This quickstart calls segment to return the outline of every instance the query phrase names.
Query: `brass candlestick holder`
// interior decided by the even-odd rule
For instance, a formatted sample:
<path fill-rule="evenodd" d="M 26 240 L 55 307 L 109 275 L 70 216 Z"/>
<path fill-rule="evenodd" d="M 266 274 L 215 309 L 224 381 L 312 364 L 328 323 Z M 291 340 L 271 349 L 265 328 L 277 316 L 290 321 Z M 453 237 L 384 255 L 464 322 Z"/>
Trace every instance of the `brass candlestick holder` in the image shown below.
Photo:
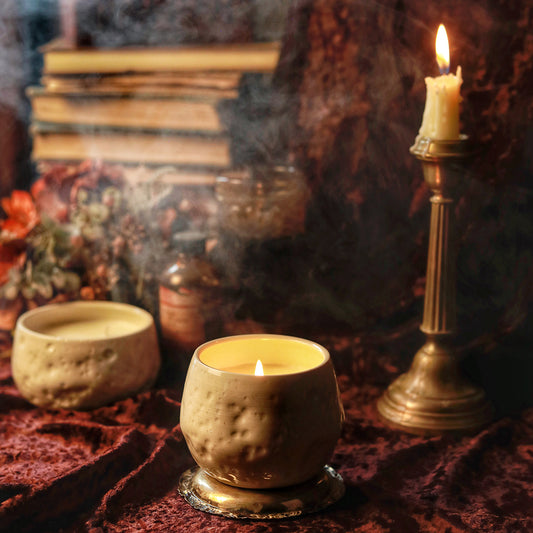
<path fill-rule="evenodd" d="M 421 330 L 427 337 L 426 342 L 416 354 L 408 372 L 400 376 L 392 383 L 378 402 L 378 410 L 382 417 L 392 425 L 413 433 L 439 434 L 445 432 L 466 432 L 480 428 L 490 420 L 492 411 L 483 390 L 471 383 L 461 372 L 458 355 L 452 344 L 456 323 L 456 250 L 453 241 L 453 200 L 452 193 L 461 171 L 460 163 L 472 154 L 472 147 L 465 135 L 456 141 L 440 141 L 418 136 L 409 151 L 422 162 L 425 181 L 433 193 L 431 200 L 431 215 L 424 311 Z"/>

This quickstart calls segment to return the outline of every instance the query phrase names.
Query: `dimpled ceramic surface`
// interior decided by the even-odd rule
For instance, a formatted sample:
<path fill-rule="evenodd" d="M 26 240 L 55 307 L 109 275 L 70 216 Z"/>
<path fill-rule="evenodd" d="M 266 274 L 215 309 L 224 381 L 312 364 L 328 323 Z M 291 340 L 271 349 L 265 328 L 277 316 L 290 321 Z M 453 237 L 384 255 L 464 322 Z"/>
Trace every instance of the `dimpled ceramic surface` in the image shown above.
<path fill-rule="evenodd" d="M 12 360 L 13 378 L 21 394 L 28 400 L 36 405 L 55 408 L 87 409 L 100 406 L 148 387 L 154 382 L 161 364 L 154 323 L 150 313 L 130 305 L 111 302 L 71 302 L 45 306 L 29 311 L 20 317 L 15 330 Z"/>
<path fill-rule="evenodd" d="M 318 474 L 330 457 L 340 432 L 343 417 L 334 370 L 328 353 L 324 348 L 305 340 L 274 335 L 243 335 L 210 342 L 197 349 L 192 359 L 186 379 L 181 408 L 181 427 L 192 455 L 200 467 L 220 482 L 243 488 L 278 488 L 305 482 Z M 202 362 L 202 352 L 214 344 L 226 343 L 220 354 L 219 364 L 223 366 L 232 363 L 232 342 L 259 340 L 264 343 L 280 343 L 284 351 L 283 357 L 290 362 L 292 348 L 309 357 L 311 369 L 281 375 L 257 376 L 221 371 Z M 212 365 L 216 364 L 216 357 L 206 357 Z"/>

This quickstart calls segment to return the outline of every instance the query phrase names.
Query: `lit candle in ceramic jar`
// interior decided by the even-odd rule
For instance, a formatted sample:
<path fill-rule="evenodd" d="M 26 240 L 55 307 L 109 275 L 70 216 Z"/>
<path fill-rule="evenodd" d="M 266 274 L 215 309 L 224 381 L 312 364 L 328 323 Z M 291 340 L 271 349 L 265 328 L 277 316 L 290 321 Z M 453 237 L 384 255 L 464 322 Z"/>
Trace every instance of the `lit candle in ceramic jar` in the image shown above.
<path fill-rule="evenodd" d="M 460 88 L 462 81 L 461 66 L 457 67 L 456 74 L 449 74 L 450 59 L 448 39 L 445 28 L 441 23 L 438 30 L 436 41 L 436 56 L 441 76 L 425 78 L 427 90 L 426 100 L 422 123 L 419 133 L 420 136 L 438 140 L 459 140 L 459 105 L 461 101 Z"/>
<path fill-rule="evenodd" d="M 198 348 L 193 356 L 185 383 L 180 416 L 181 427 L 191 453 L 200 467 L 210 476 L 223 483 L 242 488 L 279 488 L 302 483 L 318 475 L 328 460 L 339 437 L 343 415 L 333 366 L 327 350 L 311 341 L 288 336 L 259 334 L 228 337 L 206 343 Z M 265 374 L 260 376 L 259 359 Z"/>

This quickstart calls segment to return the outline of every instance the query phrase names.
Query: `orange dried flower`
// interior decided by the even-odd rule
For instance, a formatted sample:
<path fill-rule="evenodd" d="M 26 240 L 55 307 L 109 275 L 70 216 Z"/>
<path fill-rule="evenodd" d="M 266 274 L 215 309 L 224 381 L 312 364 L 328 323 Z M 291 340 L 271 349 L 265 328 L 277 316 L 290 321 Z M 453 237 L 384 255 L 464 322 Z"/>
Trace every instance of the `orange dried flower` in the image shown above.
<path fill-rule="evenodd" d="M 33 228 L 40 222 L 40 218 L 31 196 L 28 192 L 19 190 L 12 191 L 11 198 L 2 198 L 1 204 L 8 218 L 0 223 L 1 230 L 14 239 L 24 239 Z"/>

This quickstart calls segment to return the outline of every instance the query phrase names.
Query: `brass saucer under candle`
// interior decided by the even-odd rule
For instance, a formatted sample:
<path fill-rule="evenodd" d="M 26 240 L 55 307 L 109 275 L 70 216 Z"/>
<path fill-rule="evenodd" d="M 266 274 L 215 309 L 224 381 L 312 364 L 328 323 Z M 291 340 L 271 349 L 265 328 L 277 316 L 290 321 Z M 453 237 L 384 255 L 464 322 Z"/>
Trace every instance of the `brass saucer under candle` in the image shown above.
<path fill-rule="evenodd" d="M 453 206 L 452 191 L 461 171 L 460 163 L 472 154 L 472 148 L 466 136 L 461 136 L 459 140 L 440 141 L 418 136 L 409 151 L 422 162 L 425 181 L 433 193 L 431 200 L 431 216 L 426 285 L 423 321 L 420 329 L 427 336 L 427 341 L 415 355 L 411 368 L 392 383 L 378 402 L 378 411 L 385 420 L 392 425 L 413 433 L 467 432 L 478 429 L 490 421 L 493 412 L 482 389 L 470 382 L 462 373 L 458 356 L 452 345 L 456 321 L 456 272 L 455 247 L 452 242 Z"/>
<path fill-rule="evenodd" d="M 320 510 L 338 500 L 345 493 L 342 478 L 327 464 L 339 436 L 344 416 L 332 362 L 326 349 L 310 341 L 288 336 L 259 334 L 228 337 L 203 344 L 194 353 L 185 382 L 180 420 L 183 433 L 190 451 L 199 466 L 185 472 L 180 479 L 179 490 L 183 497 L 196 509 L 234 518 L 270 519 L 290 517 Z M 258 359 L 263 363 L 264 375 L 255 375 L 253 370 Z"/>
<path fill-rule="evenodd" d="M 345 490 L 342 478 L 334 469 L 326 465 L 318 476 L 308 482 L 286 488 L 261 490 L 243 489 L 224 484 L 209 475 L 199 467 L 195 467 L 186 471 L 180 478 L 179 491 L 191 506 L 199 510 L 232 518 L 247 519 L 277 519 L 293 517 L 320 511 L 339 500 L 344 494 Z"/>

